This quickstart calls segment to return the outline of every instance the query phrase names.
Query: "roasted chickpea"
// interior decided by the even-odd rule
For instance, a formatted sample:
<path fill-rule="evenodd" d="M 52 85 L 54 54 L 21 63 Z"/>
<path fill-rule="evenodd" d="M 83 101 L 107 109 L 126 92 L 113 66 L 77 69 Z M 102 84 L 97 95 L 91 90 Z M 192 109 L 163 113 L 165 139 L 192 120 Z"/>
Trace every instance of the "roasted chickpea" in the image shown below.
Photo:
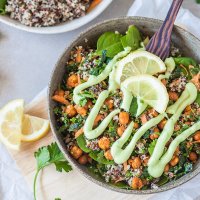
<path fill-rule="evenodd" d="M 170 162 L 171 167 L 172 166 L 176 166 L 178 164 L 179 160 L 180 159 L 176 156 L 174 156 Z"/>
<path fill-rule="evenodd" d="M 150 158 L 148 155 L 143 161 L 143 165 L 146 166 L 147 166 L 148 162 Z"/>
<path fill-rule="evenodd" d="M 132 168 L 134 169 L 138 169 L 141 165 L 141 161 L 139 157 L 134 157 L 136 158 L 133 158 L 131 165 Z"/>
<path fill-rule="evenodd" d="M 190 112 L 191 110 L 191 105 L 189 105 L 185 108 L 184 112 Z"/>
<path fill-rule="evenodd" d="M 177 131 L 179 131 L 181 129 L 180 126 L 181 125 L 175 124 L 174 130 Z"/>
<path fill-rule="evenodd" d="M 106 150 L 108 151 L 104 152 L 104 155 L 107 160 L 113 160 L 113 158 L 111 154 L 111 151 L 110 150 Z"/>
<path fill-rule="evenodd" d="M 127 164 L 131 166 L 133 161 L 133 159 L 130 159 L 127 161 L 129 163 Z"/>
<path fill-rule="evenodd" d="M 75 146 L 73 146 L 70 151 L 71 155 L 76 159 L 78 159 L 83 153 L 83 152 L 79 147 Z"/>
<path fill-rule="evenodd" d="M 156 127 L 154 127 L 153 130 L 154 133 L 159 133 L 161 131 Z"/>
<path fill-rule="evenodd" d="M 193 161 L 193 162 L 197 160 L 197 158 L 198 158 L 196 153 L 194 152 L 190 152 L 189 157 L 190 160 Z"/>
<path fill-rule="evenodd" d="M 178 146 L 175 151 L 174 154 L 174 155 L 178 155 L 180 153 L 179 146 Z"/>
<path fill-rule="evenodd" d="M 167 122 L 166 118 L 165 120 L 164 118 L 158 125 L 159 129 L 162 130 L 163 130 L 164 127 Z"/>
<path fill-rule="evenodd" d="M 147 116 L 144 112 L 144 114 L 142 114 L 140 118 L 143 125 L 144 124 L 148 121 L 148 120 Z"/>
<path fill-rule="evenodd" d="M 151 116 L 155 117 L 158 116 L 158 112 L 156 112 L 156 110 L 152 108 L 152 110 L 151 108 L 148 112 Z"/>
<path fill-rule="evenodd" d="M 117 134 L 121 137 L 125 130 L 125 127 L 123 126 L 119 126 L 117 129 Z"/>
<path fill-rule="evenodd" d="M 76 105 L 75 108 L 78 114 L 79 114 L 84 117 L 84 115 L 85 117 L 87 113 L 87 109 L 83 107 Z"/>
<path fill-rule="evenodd" d="M 154 133 L 150 135 L 150 139 L 153 140 L 158 138 L 160 136 L 158 134 Z"/>
<path fill-rule="evenodd" d="M 79 82 L 79 79 L 77 75 L 76 74 L 72 74 L 72 75 L 68 77 L 67 81 L 67 85 L 69 88 L 73 88 L 77 86 Z"/>
<path fill-rule="evenodd" d="M 58 90 L 55 92 L 55 95 L 64 96 L 65 93 L 64 90 L 60 90 L 62 89 Z"/>
<path fill-rule="evenodd" d="M 108 97 L 105 101 L 105 105 L 109 108 L 107 109 L 112 109 L 114 107 L 114 103 L 113 99 L 109 98 Z"/>
<path fill-rule="evenodd" d="M 134 122 L 134 128 L 137 129 L 139 128 L 139 124 L 136 122 Z"/>
<path fill-rule="evenodd" d="M 90 108 L 92 108 L 93 104 L 91 100 L 88 100 L 85 106 L 83 107 L 88 110 Z"/>
<path fill-rule="evenodd" d="M 88 161 L 88 156 L 86 155 L 81 155 L 83 156 L 79 157 L 78 162 L 83 165 L 85 165 Z"/>
<path fill-rule="evenodd" d="M 99 122 L 103 119 L 103 115 L 99 114 L 98 114 L 94 121 L 94 126 L 97 126 Z"/>
<path fill-rule="evenodd" d="M 169 96 L 169 99 L 173 101 L 177 101 L 179 97 L 177 93 L 175 92 L 170 91 L 168 92 Z"/>
<path fill-rule="evenodd" d="M 109 138 L 105 137 L 102 137 L 98 142 L 99 148 L 103 149 L 101 150 L 105 150 L 109 149 L 110 145 L 110 141 Z"/>
<path fill-rule="evenodd" d="M 168 172 L 170 168 L 169 164 L 167 164 L 164 169 L 164 172 Z"/>
<path fill-rule="evenodd" d="M 167 84 L 167 83 L 166 79 L 162 79 L 161 81 L 165 87 Z"/>
<path fill-rule="evenodd" d="M 72 105 L 68 105 L 65 110 L 65 113 L 70 117 L 71 117 L 75 116 L 77 112 L 76 111 L 75 107 Z"/>
<path fill-rule="evenodd" d="M 132 184 L 131 185 L 133 189 L 141 189 L 143 187 L 143 183 L 141 179 L 137 177 L 134 177 L 132 180 Z"/>
<path fill-rule="evenodd" d="M 195 137 L 193 137 L 195 141 L 199 141 L 200 139 L 200 131 L 197 131 L 194 136 Z"/>
<path fill-rule="evenodd" d="M 129 114 L 126 112 L 120 112 L 119 117 L 119 122 L 121 125 L 125 125 L 129 123 Z"/>
<path fill-rule="evenodd" d="M 184 123 L 187 125 L 191 125 L 191 123 L 192 122 L 188 121 Z"/>

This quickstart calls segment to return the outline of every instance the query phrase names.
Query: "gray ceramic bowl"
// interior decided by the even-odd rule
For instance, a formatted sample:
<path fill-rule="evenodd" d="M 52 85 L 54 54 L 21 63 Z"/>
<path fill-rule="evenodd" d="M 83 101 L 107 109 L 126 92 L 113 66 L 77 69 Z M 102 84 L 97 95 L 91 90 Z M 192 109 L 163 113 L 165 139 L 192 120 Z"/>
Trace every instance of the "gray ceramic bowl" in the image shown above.
<path fill-rule="evenodd" d="M 68 160 L 70 160 L 74 167 L 78 168 L 81 173 L 90 180 L 97 184 L 106 188 L 112 190 L 122 193 L 135 194 L 147 194 L 165 191 L 171 189 L 180 185 L 186 182 L 197 175 L 200 171 L 200 163 L 198 162 L 192 172 L 173 182 L 168 183 L 157 189 L 141 190 L 127 190 L 118 188 L 114 186 L 109 185 L 104 181 L 98 178 L 93 174 L 88 171 L 87 168 L 77 163 L 77 161 L 72 158 L 66 149 L 63 141 L 61 137 L 58 133 L 56 129 L 56 122 L 55 117 L 53 111 L 54 105 L 55 107 L 55 102 L 51 100 L 52 95 L 57 88 L 62 79 L 65 72 L 65 66 L 66 62 L 69 57 L 71 49 L 76 46 L 82 45 L 82 46 L 86 45 L 85 43 L 85 39 L 88 39 L 88 43 L 90 47 L 95 47 L 97 39 L 101 34 L 107 31 L 118 31 L 121 33 L 125 33 L 129 25 L 133 24 L 137 26 L 142 33 L 152 36 L 158 29 L 163 22 L 158 20 L 148 18 L 136 17 L 121 17 L 123 18 L 112 19 L 95 25 L 90 28 L 79 35 L 66 49 L 63 54 L 58 61 L 53 71 L 50 82 L 49 87 L 48 99 L 49 111 L 49 116 L 52 130 L 55 138 L 60 148 Z M 173 31 L 172 40 L 176 47 L 180 48 L 184 55 L 190 56 L 197 60 L 200 64 L 200 41 L 194 36 L 181 28 L 176 26 Z"/>

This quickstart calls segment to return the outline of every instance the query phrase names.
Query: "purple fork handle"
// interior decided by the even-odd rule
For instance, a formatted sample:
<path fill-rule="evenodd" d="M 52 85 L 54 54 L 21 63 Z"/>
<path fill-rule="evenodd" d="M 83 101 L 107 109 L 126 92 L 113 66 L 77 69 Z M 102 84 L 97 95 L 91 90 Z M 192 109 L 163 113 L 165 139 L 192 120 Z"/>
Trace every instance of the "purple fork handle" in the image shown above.
<path fill-rule="evenodd" d="M 168 57 L 170 52 L 171 34 L 173 29 L 174 23 L 180 8 L 183 2 L 183 0 L 173 0 L 172 4 L 169 10 L 165 20 L 164 22 L 158 31 L 154 35 L 151 39 L 149 43 L 146 48 L 146 50 L 158 56 L 163 60 L 164 60 Z"/>

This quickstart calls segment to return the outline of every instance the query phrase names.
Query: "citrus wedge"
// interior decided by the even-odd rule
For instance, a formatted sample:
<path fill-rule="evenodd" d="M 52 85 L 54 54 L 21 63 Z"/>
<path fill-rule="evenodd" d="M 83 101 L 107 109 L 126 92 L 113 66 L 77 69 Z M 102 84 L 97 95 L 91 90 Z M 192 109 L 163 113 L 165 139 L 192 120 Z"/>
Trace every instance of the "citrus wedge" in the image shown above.
<path fill-rule="evenodd" d="M 159 73 L 165 72 L 166 71 L 166 67 L 163 61 L 157 56 L 153 54 L 146 51 L 138 50 L 136 51 L 131 53 L 122 59 L 117 63 L 116 70 L 115 78 L 117 83 L 119 84 L 128 78 L 132 76 L 134 76 L 142 74 L 146 74 L 153 75 Z"/>
<path fill-rule="evenodd" d="M 130 91 L 136 97 L 137 97 L 143 101 L 147 104 L 154 108 L 157 112 L 161 113 L 165 112 L 166 109 L 169 101 L 169 97 L 167 91 L 165 87 L 160 80 L 150 75 L 136 75 L 138 76 L 133 76 L 128 78 L 122 83 L 124 88 Z"/>
<path fill-rule="evenodd" d="M 22 122 L 24 107 L 24 101 L 21 99 L 16 99 L 18 100 L 14 100 L 5 105 L 0 111 L 0 138 L 3 143 L 10 148 L 18 150 L 20 146 L 21 142 L 21 130 Z"/>
<path fill-rule="evenodd" d="M 49 123 L 49 121 L 44 119 L 32 116 L 25 114 L 23 119 L 22 128 L 22 135 L 21 140 L 26 142 L 30 142 L 38 140 L 47 134 L 50 128 Z"/>

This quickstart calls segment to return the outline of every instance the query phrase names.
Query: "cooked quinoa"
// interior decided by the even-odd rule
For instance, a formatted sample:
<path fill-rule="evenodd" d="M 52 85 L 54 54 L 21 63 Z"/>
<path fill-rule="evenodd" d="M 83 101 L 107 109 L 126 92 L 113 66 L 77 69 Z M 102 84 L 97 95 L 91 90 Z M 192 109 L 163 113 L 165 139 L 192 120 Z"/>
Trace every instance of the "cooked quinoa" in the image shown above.
<path fill-rule="evenodd" d="M 8 12 L 9 13 L 11 18 L 20 21 L 22 24 L 33 27 L 43 27 L 52 26 L 63 22 L 84 16 L 86 13 L 86 11 L 90 4 L 90 0 L 9 0 L 7 1 L 6 12 Z"/>

